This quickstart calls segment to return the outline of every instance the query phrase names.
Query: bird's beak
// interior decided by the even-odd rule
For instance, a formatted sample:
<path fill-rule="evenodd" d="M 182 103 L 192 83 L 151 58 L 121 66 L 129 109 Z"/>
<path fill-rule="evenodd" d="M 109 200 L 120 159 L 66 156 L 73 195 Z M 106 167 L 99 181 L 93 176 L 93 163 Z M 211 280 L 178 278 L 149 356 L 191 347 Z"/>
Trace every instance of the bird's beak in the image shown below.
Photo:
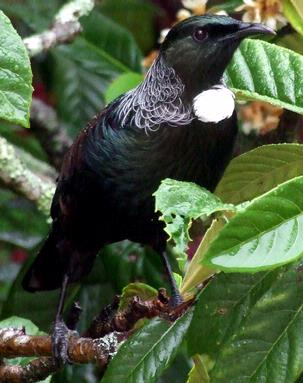
<path fill-rule="evenodd" d="M 246 23 L 242 22 L 244 23 L 239 24 L 239 29 L 231 35 L 228 37 L 230 37 L 236 40 L 245 38 L 249 36 L 253 36 L 261 34 L 270 34 L 274 35 L 276 34 L 274 30 L 262 24 L 256 23 Z"/>
<path fill-rule="evenodd" d="M 276 34 L 274 30 L 262 24 L 258 23 L 248 23 L 242 22 L 238 24 L 238 28 L 234 32 L 229 34 L 221 39 L 221 41 L 226 40 L 241 40 L 249 36 L 255 36 L 261 34 L 270 34 L 274 35 Z"/>

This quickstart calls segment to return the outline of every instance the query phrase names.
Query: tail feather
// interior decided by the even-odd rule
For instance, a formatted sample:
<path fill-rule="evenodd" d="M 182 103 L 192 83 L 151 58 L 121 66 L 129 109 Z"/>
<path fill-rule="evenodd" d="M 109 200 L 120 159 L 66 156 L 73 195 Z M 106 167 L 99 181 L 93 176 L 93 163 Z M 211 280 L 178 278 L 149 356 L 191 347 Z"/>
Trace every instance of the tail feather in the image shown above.
<path fill-rule="evenodd" d="M 58 245 L 58 238 L 55 232 L 52 230 L 49 234 L 37 256 L 30 268 L 27 272 L 22 282 L 22 285 L 24 289 L 31 292 L 56 289 L 60 287 L 62 282 L 63 276 L 66 271 L 65 267 L 62 263 L 62 257 L 59 252 Z"/>
<path fill-rule="evenodd" d="M 89 273 L 92 267 L 97 252 L 96 248 L 88 250 L 78 249 L 68 241 L 64 239 L 64 236 L 60 229 L 55 226 L 54 225 L 32 265 L 27 272 L 22 282 L 22 285 L 24 289 L 31 292 L 40 291 L 53 290 L 61 287 L 64 275 L 67 273 L 70 278 L 70 282 L 76 282 Z"/>

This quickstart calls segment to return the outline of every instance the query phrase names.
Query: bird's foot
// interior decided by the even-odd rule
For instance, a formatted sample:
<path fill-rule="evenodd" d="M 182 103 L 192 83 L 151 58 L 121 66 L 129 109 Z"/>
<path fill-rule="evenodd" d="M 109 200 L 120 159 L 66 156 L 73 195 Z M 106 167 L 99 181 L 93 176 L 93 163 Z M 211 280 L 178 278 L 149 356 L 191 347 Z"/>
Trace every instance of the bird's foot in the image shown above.
<path fill-rule="evenodd" d="M 178 289 L 173 289 L 171 297 L 169 301 L 169 306 L 174 309 L 178 307 L 179 306 L 184 303 L 184 301 Z"/>
<path fill-rule="evenodd" d="M 67 363 L 71 363 L 68 354 L 68 348 L 70 335 L 75 333 L 73 331 L 69 330 L 62 318 L 60 318 L 55 320 L 53 327 L 51 336 L 52 342 L 52 351 L 53 357 L 57 366 L 62 366 Z"/>

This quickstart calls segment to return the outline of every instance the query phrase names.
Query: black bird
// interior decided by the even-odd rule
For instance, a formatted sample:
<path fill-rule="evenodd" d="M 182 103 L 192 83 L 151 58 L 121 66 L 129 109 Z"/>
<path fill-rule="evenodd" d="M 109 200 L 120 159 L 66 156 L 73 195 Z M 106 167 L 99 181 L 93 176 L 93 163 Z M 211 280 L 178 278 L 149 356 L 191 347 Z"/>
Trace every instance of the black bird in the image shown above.
<path fill-rule="evenodd" d="M 160 48 L 159 55 L 148 72 L 146 78 L 139 86 L 110 103 L 79 135 L 65 157 L 51 208 L 52 228 L 43 246 L 24 279 L 23 287 L 30 292 L 61 288 L 60 300 L 55 321 L 53 336 L 54 355 L 58 360 L 66 357 L 66 345 L 62 336 L 67 330 L 62 319 L 63 302 L 68 284 L 79 280 L 90 271 L 97 253 L 104 245 L 126 239 L 149 245 L 162 255 L 172 286 L 172 303 L 177 305 L 180 300 L 165 254 L 167 237 L 155 211 L 153 194 L 163 179 L 168 178 L 194 182 L 210 190 L 214 189 L 231 156 L 237 131 L 237 123 L 232 93 L 223 86 L 222 79 L 223 73 L 241 40 L 250 35 L 272 33 L 269 29 L 259 24 L 249 24 L 224 16 L 207 15 L 190 18 L 178 24 L 171 29 Z"/>

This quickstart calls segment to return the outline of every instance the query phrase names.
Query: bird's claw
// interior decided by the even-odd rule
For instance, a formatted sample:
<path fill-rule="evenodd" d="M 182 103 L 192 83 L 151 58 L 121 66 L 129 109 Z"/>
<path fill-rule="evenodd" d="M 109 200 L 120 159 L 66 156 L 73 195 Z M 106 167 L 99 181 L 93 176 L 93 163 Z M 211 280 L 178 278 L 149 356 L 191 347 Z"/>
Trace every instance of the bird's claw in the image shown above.
<path fill-rule="evenodd" d="M 169 301 L 169 306 L 172 308 L 176 308 L 184 303 L 184 301 L 180 293 L 175 291 L 176 292 L 173 292 L 171 297 Z"/>
<path fill-rule="evenodd" d="M 71 362 L 68 355 L 68 349 L 70 334 L 73 331 L 70 331 L 64 322 L 62 318 L 55 320 L 54 324 L 51 337 L 52 341 L 52 351 L 53 357 L 55 361 L 58 366 L 62 366 L 66 364 Z"/>

